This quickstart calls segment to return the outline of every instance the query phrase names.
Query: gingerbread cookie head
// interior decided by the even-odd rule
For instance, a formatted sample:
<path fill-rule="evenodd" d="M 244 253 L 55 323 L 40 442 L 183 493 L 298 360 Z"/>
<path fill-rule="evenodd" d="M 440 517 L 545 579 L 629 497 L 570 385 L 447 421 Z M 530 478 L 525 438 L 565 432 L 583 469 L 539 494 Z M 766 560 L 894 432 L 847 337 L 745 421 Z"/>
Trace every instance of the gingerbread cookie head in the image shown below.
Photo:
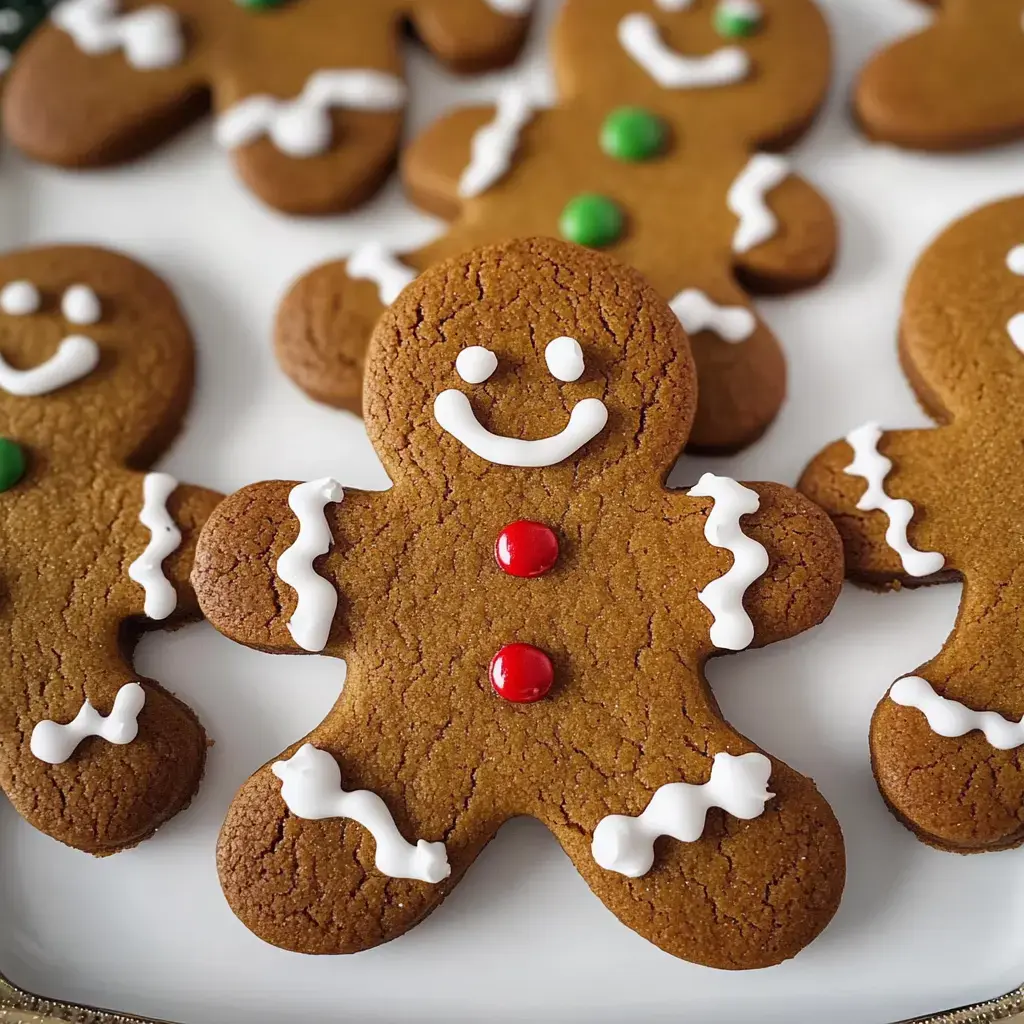
<path fill-rule="evenodd" d="M 695 410 L 692 358 L 677 320 L 659 306 L 649 309 L 609 301 L 620 268 L 610 266 L 595 278 L 595 267 L 570 263 L 537 264 L 535 252 L 526 248 L 511 248 L 499 264 L 488 254 L 469 262 L 467 271 L 480 288 L 477 300 L 467 304 L 463 294 L 430 288 L 420 311 L 406 302 L 389 311 L 369 353 L 366 413 L 368 431 L 390 474 L 396 479 L 413 466 L 439 485 L 468 475 L 487 486 L 501 486 L 501 478 L 539 477 L 536 486 L 568 480 L 590 485 L 604 472 L 622 473 L 660 486 L 684 444 Z M 444 331 L 420 329 L 414 318 L 422 315 L 444 325 Z M 625 332 L 626 322 L 640 316 L 641 330 Z M 535 314 L 525 322 L 523 304 L 534 306 Z"/>
<path fill-rule="evenodd" d="M 1024 136 L 1024 77 L 1019 73 L 1024 60 L 1024 34 L 1021 5 L 1015 0 L 930 0 L 937 10 L 933 23 L 923 31 L 895 43 L 877 54 L 862 70 L 853 95 L 857 117 L 866 135 L 913 150 L 962 150 L 1000 143 Z"/>
<path fill-rule="evenodd" d="M 312 214 L 347 209 L 367 199 L 385 179 L 394 162 L 406 98 L 399 51 L 400 27 L 408 19 L 424 42 L 452 67 L 466 70 L 498 65 L 513 58 L 524 36 L 529 0 L 293 0 L 268 3 L 196 0 L 60 0 L 49 23 L 25 46 L 11 70 L 3 103 L 3 124 L 10 139 L 33 159 L 69 168 L 115 164 L 152 148 L 213 106 L 216 142 L 232 155 L 241 179 L 265 202 L 287 212 Z"/>
<path fill-rule="evenodd" d="M 547 824 L 593 890 L 626 924 L 676 956 L 721 967 L 758 968 L 792 956 L 824 927 L 838 904 L 844 873 L 840 828 L 811 782 L 759 751 L 723 721 L 702 674 L 713 653 L 779 641 L 821 621 L 837 596 L 841 574 L 839 539 L 822 512 L 787 488 L 706 475 L 689 493 L 666 491 L 662 482 L 692 418 L 696 382 L 686 339 L 670 308 L 639 274 L 599 254 L 546 238 L 479 249 L 436 265 L 407 289 L 378 324 L 369 353 L 365 406 L 370 434 L 395 483 L 388 493 L 352 492 L 333 480 L 255 484 L 225 501 L 204 531 L 192 580 L 213 625 L 240 642 L 273 652 L 321 651 L 347 660 L 345 692 L 323 723 L 251 778 L 232 805 L 219 845 L 220 876 L 227 899 L 244 923 L 269 942 L 310 953 L 354 952 L 398 936 L 438 906 L 506 819 L 527 814 Z"/>
<path fill-rule="evenodd" d="M 177 430 L 194 379 L 192 338 L 171 292 L 163 282 L 143 266 L 119 254 L 94 248 L 56 247 L 0 255 L 0 430 L 29 446 L 41 445 L 52 459 L 149 463 Z M 54 431 L 56 422 L 67 423 L 67 430 Z M 46 403 L 46 416 L 39 415 L 39 402 Z"/>
<path fill-rule="evenodd" d="M 802 133 L 813 119 L 827 92 L 830 72 L 830 45 L 827 25 L 813 0 L 569 0 L 562 12 L 554 37 L 554 59 L 564 97 L 606 104 L 609 109 L 627 102 L 660 113 L 684 139 L 688 133 L 752 145 L 785 144 Z"/>

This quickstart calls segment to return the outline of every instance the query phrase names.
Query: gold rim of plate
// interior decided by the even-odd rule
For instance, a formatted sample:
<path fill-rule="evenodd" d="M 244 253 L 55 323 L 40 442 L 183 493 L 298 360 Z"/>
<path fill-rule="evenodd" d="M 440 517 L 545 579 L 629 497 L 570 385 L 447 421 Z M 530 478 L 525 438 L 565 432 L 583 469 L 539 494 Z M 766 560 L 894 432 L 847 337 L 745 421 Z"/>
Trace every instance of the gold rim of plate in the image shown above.
<path fill-rule="evenodd" d="M 168 1022 L 68 1003 L 34 995 L 16 987 L 0 973 L 0 1024 L 168 1024 Z M 1004 995 L 987 1001 L 901 1022 L 901 1024 L 992 1024 L 999 1021 L 1024 1020 L 1024 985 Z"/>

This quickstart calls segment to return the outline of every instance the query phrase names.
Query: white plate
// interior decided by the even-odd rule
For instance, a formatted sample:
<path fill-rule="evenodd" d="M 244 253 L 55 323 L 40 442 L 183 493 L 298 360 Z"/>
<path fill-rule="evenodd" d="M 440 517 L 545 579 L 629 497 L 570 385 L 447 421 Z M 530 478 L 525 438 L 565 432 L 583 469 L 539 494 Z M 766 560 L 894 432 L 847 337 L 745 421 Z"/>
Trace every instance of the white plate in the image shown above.
<path fill-rule="evenodd" d="M 440 911 L 400 940 L 350 958 L 306 958 L 265 946 L 236 921 L 220 895 L 212 857 L 217 830 L 233 793 L 251 771 L 313 726 L 330 707 L 342 682 L 342 665 L 318 658 L 273 658 L 238 648 L 204 625 L 144 641 L 137 666 L 186 698 L 216 740 L 203 787 L 193 806 L 135 851 L 96 861 L 36 834 L 0 801 L 0 966 L 16 983 L 48 995 L 197 1024 L 278 1024 L 282 1019 L 569 1021 L 672 1020 L 884 1022 L 996 995 L 1024 981 L 1024 850 L 966 858 L 935 852 L 915 841 L 883 808 L 870 773 L 866 739 L 871 711 L 889 683 L 934 653 L 954 621 L 958 587 L 880 597 L 848 588 L 827 625 L 796 641 L 714 663 L 709 674 L 724 710 L 739 729 L 816 781 L 841 818 L 848 845 L 849 879 L 842 908 L 828 931 L 794 961 L 773 969 L 736 975 L 679 963 L 629 931 L 603 909 L 541 826 L 522 820 L 506 827 Z M 151 264 L 178 291 L 196 330 L 201 379 L 188 427 L 163 465 L 181 479 L 231 490 L 258 478 L 336 476 L 349 485 L 384 488 L 388 482 L 356 418 L 313 405 L 276 370 L 268 340 L 276 301 L 294 275 L 373 236 L 404 246 L 427 240 L 437 224 L 405 207 L 396 187 L 355 216 L 310 223 L 290 221 L 264 210 L 233 181 L 204 124 L 139 164 L 104 173 L 70 174 L 28 165 L 7 149 L 0 160 L 0 245 L 77 240 L 120 246 Z M 825 0 L 838 47 L 838 84 L 827 115 L 796 156 L 799 167 L 831 197 L 843 224 L 842 258 L 830 282 L 810 295 L 761 305 L 790 355 L 791 398 L 771 434 L 741 458 L 682 463 L 673 477 L 680 484 L 710 467 L 741 477 L 792 482 L 815 449 L 870 417 L 892 426 L 925 424 L 896 365 L 895 331 L 903 281 L 929 237 L 971 207 L 1021 189 L 1021 146 L 965 157 L 919 157 L 867 145 L 848 123 L 848 89 L 854 69 L 883 41 L 924 21 L 923 11 L 899 0 Z M 470 96 L 493 94 L 502 76 L 458 82 L 418 53 L 410 55 L 416 125 Z M 527 65 L 544 81 L 543 31 L 555 4 L 549 3 L 534 35 Z"/>

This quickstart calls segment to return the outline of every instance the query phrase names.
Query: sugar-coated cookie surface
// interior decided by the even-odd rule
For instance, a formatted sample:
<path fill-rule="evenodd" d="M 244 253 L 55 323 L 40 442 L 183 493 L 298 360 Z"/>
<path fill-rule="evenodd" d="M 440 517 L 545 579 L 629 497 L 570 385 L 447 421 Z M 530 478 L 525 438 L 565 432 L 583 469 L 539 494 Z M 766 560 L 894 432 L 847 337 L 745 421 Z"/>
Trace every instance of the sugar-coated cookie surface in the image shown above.
<path fill-rule="evenodd" d="M 240 178 L 265 202 L 286 212 L 316 214 L 348 209 L 368 199 L 394 166 L 406 97 L 399 46 L 403 21 L 408 20 L 435 55 L 456 70 L 470 71 L 503 64 L 515 57 L 524 36 L 531 3 L 496 0 L 146 0 L 60 0 L 49 23 L 20 53 L 7 80 L 2 110 L 5 133 L 25 153 L 42 162 L 75 168 L 117 163 L 151 149 L 213 106 L 215 142 L 231 153 Z"/>
<path fill-rule="evenodd" d="M 892 44 L 873 57 L 860 74 L 854 96 L 857 117 L 866 134 L 875 139 L 911 149 L 961 151 L 1024 137 L 1024 10 L 1018 0 L 928 0 L 937 9 L 933 23 L 923 31 Z"/>
<path fill-rule="evenodd" d="M 667 303 L 636 273 L 606 256 L 553 240 L 528 240 L 480 249 L 426 270 L 383 317 L 371 341 L 366 382 L 367 429 L 395 486 L 384 494 L 351 490 L 332 480 L 258 483 L 223 501 L 203 530 L 192 577 L 202 608 L 217 628 L 240 643 L 277 654 L 319 651 L 348 660 L 344 693 L 324 722 L 251 777 L 231 806 L 219 843 L 219 873 L 228 902 L 246 925 L 269 943 L 310 953 L 356 952 L 399 936 L 439 905 L 505 820 L 531 814 L 549 827 L 595 893 L 624 923 L 675 956 L 724 968 L 760 968 L 794 955 L 822 930 L 838 906 L 845 875 L 839 824 L 811 781 L 763 753 L 723 721 L 702 673 L 705 660 L 717 652 L 774 643 L 814 626 L 832 609 L 842 576 L 840 540 L 826 516 L 798 493 L 773 483 L 745 484 L 708 474 L 688 492 L 668 492 L 662 484 L 687 438 L 695 407 L 694 367 L 685 336 Z"/>
<path fill-rule="evenodd" d="M 403 177 L 409 194 L 421 207 L 453 221 L 446 234 L 419 251 L 385 251 L 375 245 L 313 271 L 297 283 L 280 308 L 276 334 L 276 351 L 284 371 L 314 398 L 358 412 L 362 404 L 361 379 L 366 344 L 378 315 L 408 282 L 429 265 L 480 245 L 531 234 L 561 237 L 606 250 L 642 271 L 674 308 L 692 340 L 702 396 L 689 444 L 699 450 L 736 451 L 763 434 L 785 397 L 785 361 L 777 341 L 753 312 L 747 291 L 778 294 L 809 286 L 828 273 L 836 248 L 836 225 L 827 201 L 791 171 L 785 157 L 757 152 L 790 145 L 807 129 L 827 92 L 831 50 L 824 20 L 811 0 L 761 0 L 752 4 L 707 0 L 683 4 L 652 0 L 567 0 L 555 25 L 552 46 L 560 97 L 553 109 L 540 110 L 529 93 L 514 85 L 494 107 L 456 110 L 415 139 L 403 157 Z"/>
<path fill-rule="evenodd" d="M 927 843 L 960 852 L 1000 849 L 1024 842 L 1024 682 L 1024 581 L 1021 552 L 1024 488 L 1017 473 L 1024 431 L 1024 198 L 1012 198 L 980 209 L 951 226 L 924 253 L 907 288 L 900 332 L 901 362 L 920 401 L 941 425 L 936 429 L 887 431 L 868 423 L 820 454 L 806 470 L 799 488 L 833 515 L 844 541 L 849 575 L 872 586 L 895 587 L 962 579 L 965 585 L 957 624 L 937 657 L 897 682 L 879 704 L 871 725 L 871 747 L 875 773 L 884 798 L 898 816 Z"/>
<path fill-rule="evenodd" d="M 17 810 L 35 827 L 71 846 L 102 856 L 136 844 L 189 802 L 200 780 L 206 749 L 205 733 L 190 709 L 132 668 L 131 651 L 142 630 L 173 627 L 200 615 L 188 578 L 199 530 L 220 496 L 160 473 L 143 473 L 176 434 L 192 388 L 193 360 L 191 334 L 169 289 L 148 270 L 124 256 L 94 248 L 57 247 L 0 255 L 0 597 L 0 630 L 6 657 L 0 680 L 0 786 Z"/>

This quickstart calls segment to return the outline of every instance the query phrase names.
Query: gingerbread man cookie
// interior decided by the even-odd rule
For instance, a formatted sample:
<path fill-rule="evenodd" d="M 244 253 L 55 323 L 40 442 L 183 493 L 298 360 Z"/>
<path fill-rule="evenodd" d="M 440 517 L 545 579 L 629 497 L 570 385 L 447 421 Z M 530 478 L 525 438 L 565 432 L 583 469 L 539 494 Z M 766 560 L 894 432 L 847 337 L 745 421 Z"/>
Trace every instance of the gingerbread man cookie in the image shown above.
<path fill-rule="evenodd" d="M 583 245 L 602 247 L 643 272 L 674 308 L 692 340 L 702 396 L 689 445 L 699 450 L 734 451 L 757 439 L 774 418 L 785 396 L 785 363 L 779 344 L 753 311 L 745 287 L 761 293 L 787 292 L 819 281 L 831 267 L 836 245 L 835 223 L 827 203 L 793 173 L 783 157 L 755 151 L 790 144 L 807 129 L 826 93 L 830 61 L 827 28 L 811 0 L 691 0 L 568 0 L 553 33 L 553 57 L 562 99 L 554 109 L 538 110 L 525 90 L 513 87 L 494 108 L 463 109 L 446 117 L 413 143 L 403 159 L 404 182 L 417 204 L 453 221 L 448 233 L 419 251 L 392 253 L 375 244 L 314 271 L 296 284 L 280 310 L 276 335 L 277 356 L 287 374 L 316 399 L 359 412 L 364 349 L 378 315 L 406 284 L 429 265 L 480 245 L 528 234 L 559 235 Z"/>
<path fill-rule="evenodd" d="M 385 494 L 352 491 L 331 480 L 255 484 L 224 501 L 203 530 L 192 578 L 203 610 L 219 631 L 248 646 L 280 654 L 319 651 L 348 660 L 344 692 L 327 720 L 248 780 L 231 807 L 219 844 L 219 872 L 228 901 L 244 923 L 268 942 L 304 952 L 341 953 L 365 949 L 404 933 L 439 904 L 506 820 L 519 815 L 535 816 L 549 827 L 594 891 L 625 924 L 676 956 L 725 968 L 758 968 L 793 956 L 825 926 L 837 907 L 845 876 L 839 824 L 811 781 L 764 754 L 724 722 L 702 673 L 708 656 L 792 637 L 823 619 L 836 599 L 842 575 L 840 540 L 825 515 L 795 492 L 776 484 L 744 485 L 708 474 L 689 493 L 665 491 L 662 483 L 685 442 L 696 406 L 694 368 L 685 336 L 667 304 L 635 273 L 607 257 L 553 240 L 528 240 L 482 249 L 428 269 L 392 306 L 373 335 L 366 386 L 367 428 L 395 486 Z"/>
<path fill-rule="evenodd" d="M 1024 198 L 1014 198 L 980 209 L 949 228 L 924 254 L 907 289 L 900 333 L 901 359 L 917 396 L 942 426 L 929 430 L 882 431 L 876 424 L 866 424 L 820 454 L 803 475 L 800 488 L 832 514 L 843 537 L 850 576 L 869 585 L 894 588 L 963 579 L 964 591 L 957 624 L 937 657 L 894 684 L 875 712 L 871 728 L 872 758 L 881 793 L 896 815 L 927 843 L 958 852 L 1001 849 L 1024 842 L 1024 642 L 1024 574 L 1021 570 L 1021 529 L 1024 488 L 1018 481 L 1017 465 L 1024 437 Z"/>
<path fill-rule="evenodd" d="M 171 292 L 151 272 L 126 257 L 99 249 L 62 247 L 21 251 L 0 257 L 0 627 L 7 659 L 0 680 L 0 786 L 27 822 L 70 846 L 101 856 L 137 844 L 190 801 L 202 774 L 206 745 L 205 733 L 190 708 L 132 669 L 131 652 L 142 630 L 173 627 L 200 615 L 188 578 L 199 529 L 221 496 L 177 481 L 167 474 L 140 472 L 162 452 L 178 429 L 190 395 L 193 373 L 192 339 Z"/>
<path fill-rule="evenodd" d="M 349 209 L 366 200 L 383 183 L 395 160 L 406 97 L 399 47 L 402 23 L 408 20 L 426 45 L 451 68 L 468 71 L 505 64 L 518 52 L 532 0 L 160 0 L 61 0 L 49 24 L 25 47 L 12 68 L 3 105 L 3 122 L 10 140 L 35 160 L 66 167 L 89 167 L 120 162 L 152 148 L 213 106 L 216 142 L 231 153 L 239 174 L 250 189 L 271 206 L 290 213 L 316 214 Z"/>
<path fill-rule="evenodd" d="M 934 21 L 926 30 L 899 41 L 877 54 L 862 71 L 855 90 L 855 113 L 866 134 L 875 139 L 916 150 L 956 150 L 971 149 L 1024 137 L 1024 8 L 1018 0 L 929 0 L 937 9 Z"/>

